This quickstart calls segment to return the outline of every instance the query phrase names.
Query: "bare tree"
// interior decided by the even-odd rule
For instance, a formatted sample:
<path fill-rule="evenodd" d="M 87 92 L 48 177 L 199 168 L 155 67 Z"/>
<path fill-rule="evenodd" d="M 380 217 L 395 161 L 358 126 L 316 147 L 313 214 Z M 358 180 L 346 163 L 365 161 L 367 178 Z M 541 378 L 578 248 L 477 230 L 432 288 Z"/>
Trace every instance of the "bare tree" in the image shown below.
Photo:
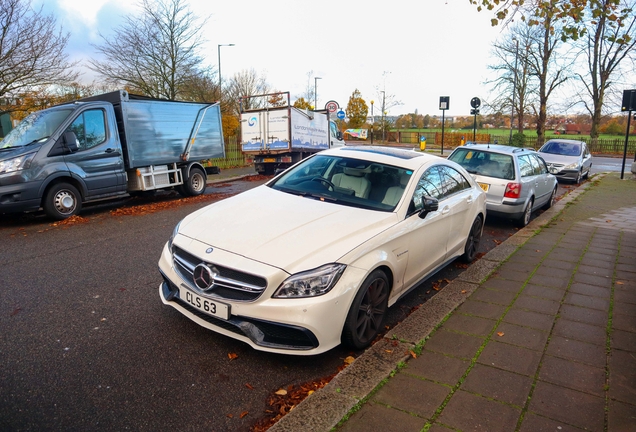
<path fill-rule="evenodd" d="M 564 52 L 558 52 L 564 42 L 564 38 L 559 34 L 560 24 L 550 13 L 550 9 L 548 8 L 542 22 L 534 27 L 529 47 L 527 60 L 531 71 L 538 81 L 538 101 L 536 109 L 536 119 L 537 145 L 542 145 L 545 139 L 545 134 L 547 118 L 547 113 L 549 98 L 556 89 L 570 78 L 572 60 L 567 57 Z"/>
<path fill-rule="evenodd" d="M 497 63 L 487 66 L 497 74 L 496 78 L 487 82 L 487 84 L 492 84 L 492 91 L 494 98 L 486 104 L 492 112 L 510 112 L 511 131 L 513 127 L 513 118 L 517 117 L 517 133 L 523 133 L 525 123 L 536 99 L 537 83 L 532 76 L 528 59 L 530 47 L 532 42 L 532 35 L 536 30 L 522 23 L 511 27 L 509 32 L 505 36 L 503 41 L 495 43 L 492 52 L 493 56 L 497 59 Z"/>
<path fill-rule="evenodd" d="M 105 43 L 94 47 L 106 58 L 102 61 L 90 60 L 91 68 L 103 76 L 109 82 L 127 86 L 132 90 L 154 97 L 172 100 L 178 99 L 192 81 L 201 75 L 209 73 L 203 66 L 203 59 L 199 54 L 203 41 L 201 31 L 206 21 L 200 22 L 188 8 L 185 0 L 141 0 L 142 15 L 127 17 L 124 23 L 116 29 L 113 36 L 109 39 L 100 34 Z"/>
<path fill-rule="evenodd" d="M 78 73 L 72 70 L 76 62 L 70 62 L 65 52 L 70 34 L 63 32 L 52 15 L 44 15 L 41 8 L 33 11 L 30 0 L 0 0 L 0 102 L 0 112 L 10 112 L 19 108 L 16 99 L 35 92 L 39 93 L 51 85 L 69 83 L 77 79 Z"/>
<path fill-rule="evenodd" d="M 608 92 L 620 70 L 621 65 L 625 59 L 636 59 L 636 16 L 634 12 L 636 0 L 621 1 L 621 15 L 619 19 L 613 20 L 608 19 L 607 14 L 601 14 L 596 20 L 589 21 L 586 36 L 581 42 L 583 55 L 585 57 L 587 69 L 586 74 L 578 73 L 580 80 L 586 91 L 588 98 L 583 104 L 592 117 L 592 122 L 590 136 L 598 139 L 604 104 Z M 611 0 L 601 0 L 598 4 L 605 8 L 609 8 L 615 2 Z"/>
<path fill-rule="evenodd" d="M 239 99 L 244 98 L 242 99 L 243 109 L 253 109 L 258 108 L 267 104 L 267 99 L 263 98 L 258 98 L 244 99 L 252 96 L 266 94 L 272 92 L 270 85 L 268 84 L 264 75 L 260 75 L 253 69 L 248 69 L 235 74 L 230 80 L 226 92 L 228 99 L 226 103 L 234 109 L 232 110 L 238 114 L 240 113 Z"/>

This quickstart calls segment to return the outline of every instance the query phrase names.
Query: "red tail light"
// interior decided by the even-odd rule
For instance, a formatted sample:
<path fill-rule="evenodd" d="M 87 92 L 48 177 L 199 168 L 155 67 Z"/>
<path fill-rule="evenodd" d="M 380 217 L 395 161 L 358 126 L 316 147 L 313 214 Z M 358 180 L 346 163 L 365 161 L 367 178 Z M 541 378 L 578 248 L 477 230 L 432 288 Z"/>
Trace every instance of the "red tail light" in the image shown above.
<path fill-rule="evenodd" d="M 521 184 L 519 183 L 508 183 L 505 190 L 504 197 L 511 198 L 519 198 L 521 193 Z"/>

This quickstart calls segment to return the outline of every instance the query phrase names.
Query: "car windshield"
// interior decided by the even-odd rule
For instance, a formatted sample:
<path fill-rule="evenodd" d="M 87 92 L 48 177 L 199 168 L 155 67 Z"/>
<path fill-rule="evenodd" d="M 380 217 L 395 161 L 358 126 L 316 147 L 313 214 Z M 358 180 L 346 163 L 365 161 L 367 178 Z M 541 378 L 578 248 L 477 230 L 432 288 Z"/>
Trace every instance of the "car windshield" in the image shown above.
<path fill-rule="evenodd" d="M 515 180 L 513 159 L 510 155 L 495 153 L 468 148 L 457 148 L 449 158 L 449 159 L 463 166 L 469 173 L 479 175 L 508 180 Z"/>
<path fill-rule="evenodd" d="M 581 145 L 578 143 L 569 143 L 554 141 L 549 141 L 538 151 L 544 153 L 560 155 L 569 156 L 581 156 Z"/>
<path fill-rule="evenodd" d="M 393 211 L 399 202 L 413 171 L 380 163 L 357 159 L 333 156 L 315 155 L 287 171 L 279 178 L 269 185 L 276 190 L 309 198 L 332 202 L 337 204 L 388 212 Z"/>
<path fill-rule="evenodd" d="M 54 133 L 60 125 L 71 113 L 73 109 L 52 109 L 33 113 L 21 121 L 0 143 L 0 150 L 25 146 L 35 143 L 42 142 Z"/>

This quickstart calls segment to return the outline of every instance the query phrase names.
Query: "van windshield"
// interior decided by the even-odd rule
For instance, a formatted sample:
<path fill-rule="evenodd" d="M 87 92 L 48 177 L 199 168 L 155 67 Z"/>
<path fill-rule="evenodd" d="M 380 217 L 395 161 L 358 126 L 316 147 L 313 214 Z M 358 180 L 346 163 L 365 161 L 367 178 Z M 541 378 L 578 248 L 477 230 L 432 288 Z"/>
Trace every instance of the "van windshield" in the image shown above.
<path fill-rule="evenodd" d="M 74 110 L 70 109 L 55 109 L 36 112 L 31 114 L 21 121 L 0 143 L 0 150 L 3 149 L 22 147 L 33 143 L 42 142 L 52 135 L 70 114 Z"/>

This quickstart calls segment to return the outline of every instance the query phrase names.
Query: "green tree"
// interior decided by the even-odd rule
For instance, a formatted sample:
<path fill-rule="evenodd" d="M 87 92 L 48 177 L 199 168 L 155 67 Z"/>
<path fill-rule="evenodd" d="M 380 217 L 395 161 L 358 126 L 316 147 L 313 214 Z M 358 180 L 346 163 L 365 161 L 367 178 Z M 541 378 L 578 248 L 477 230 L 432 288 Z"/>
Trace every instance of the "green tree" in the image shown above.
<path fill-rule="evenodd" d="M 360 91 L 356 88 L 350 97 L 347 106 L 347 113 L 349 120 L 349 128 L 359 128 L 366 123 L 367 118 L 368 114 L 368 107 L 366 103 L 362 97 Z"/>

